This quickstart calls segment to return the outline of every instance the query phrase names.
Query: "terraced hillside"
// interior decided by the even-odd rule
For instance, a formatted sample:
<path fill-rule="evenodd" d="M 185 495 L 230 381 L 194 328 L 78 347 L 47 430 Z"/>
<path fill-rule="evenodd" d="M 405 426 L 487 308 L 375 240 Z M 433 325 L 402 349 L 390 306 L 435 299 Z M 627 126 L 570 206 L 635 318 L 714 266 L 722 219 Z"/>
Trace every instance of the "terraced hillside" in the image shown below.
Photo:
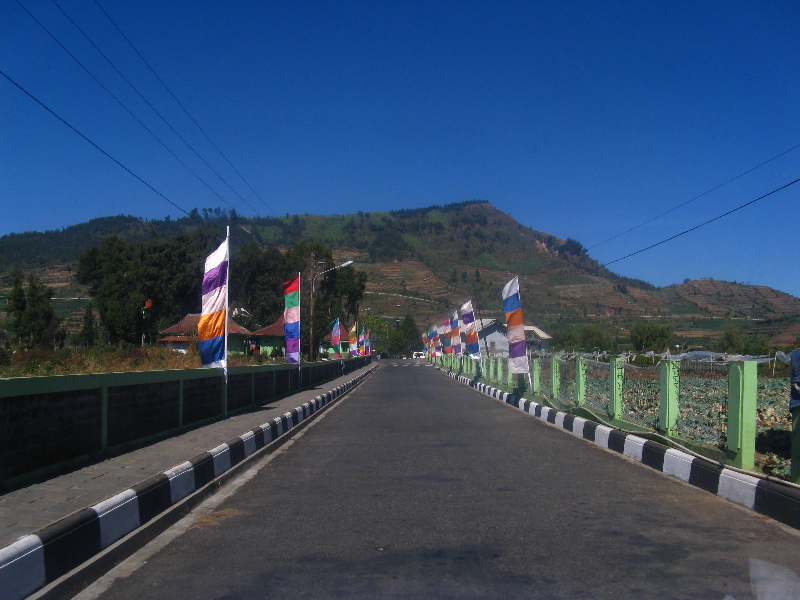
<path fill-rule="evenodd" d="M 470 297 L 486 317 L 502 317 L 500 289 L 514 275 L 519 275 L 526 321 L 548 329 L 595 322 L 624 339 L 628 328 L 639 319 L 656 319 L 671 326 L 687 344 L 712 342 L 726 326 L 736 325 L 745 335 L 766 337 L 778 344 L 788 344 L 800 330 L 800 298 L 762 286 L 704 279 L 658 288 L 643 281 L 627 279 L 607 270 L 587 255 L 581 244 L 526 227 L 483 200 L 449 205 L 396 211 L 327 216 L 291 214 L 281 218 L 253 219 L 219 217 L 219 212 L 205 210 L 199 220 L 210 226 L 231 224 L 233 251 L 252 238 L 262 245 L 273 244 L 282 249 L 301 239 L 321 241 L 332 248 L 337 259 L 352 261 L 369 275 L 368 294 L 361 308 L 396 319 L 411 311 L 421 328 L 439 320 Z M 120 235 L 133 237 L 175 235 L 195 225 L 189 220 L 145 222 L 129 217 L 115 217 L 43 234 L 24 234 L 0 237 L 0 247 L 19 264 L 45 272 L 58 263 L 66 274 L 72 261 L 48 253 L 48 248 L 83 247 L 118 229 Z"/>

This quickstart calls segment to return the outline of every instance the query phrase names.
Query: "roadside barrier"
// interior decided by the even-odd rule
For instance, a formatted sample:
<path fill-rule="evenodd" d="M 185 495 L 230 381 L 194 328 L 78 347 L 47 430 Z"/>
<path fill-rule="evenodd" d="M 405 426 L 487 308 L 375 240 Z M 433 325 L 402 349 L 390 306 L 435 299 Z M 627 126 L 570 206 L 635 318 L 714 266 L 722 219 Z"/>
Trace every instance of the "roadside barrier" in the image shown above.
<path fill-rule="evenodd" d="M 576 436 L 610 450 L 692 485 L 800 530 L 800 486 L 745 474 L 727 467 L 723 464 L 678 450 L 638 436 L 634 434 L 596 423 L 588 419 L 557 410 L 451 372 L 445 371 L 450 377 L 487 395 L 567 431 Z"/>
<path fill-rule="evenodd" d="M 367 371 L 306 403 L 235 438 L 152 477 L 101 502 L 78 511 L 0 549 L 0 600 L 20 600 L 58 579 L 185 499 L 208 485 L 238 464 L 273 442 L 356 386 L 378 367 L 374 366 Z"/>

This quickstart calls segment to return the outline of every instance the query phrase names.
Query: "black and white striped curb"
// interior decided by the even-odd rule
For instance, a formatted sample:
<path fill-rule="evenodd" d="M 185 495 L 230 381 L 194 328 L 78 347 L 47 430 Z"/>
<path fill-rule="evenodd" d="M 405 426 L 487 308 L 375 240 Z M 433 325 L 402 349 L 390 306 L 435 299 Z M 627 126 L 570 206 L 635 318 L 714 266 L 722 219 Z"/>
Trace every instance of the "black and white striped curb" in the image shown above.
<path fill-rule="evenodd" d="M 491 397 L 499 400 L 567 431 L 574 435 L 621 454 L 645 465 L 768 517 L 800 530 L 800 489 L 734 471 L 717 462 L 696 457 L 676 449 L 578 417 L 469 379 L 454 373 L 447 373 L 453 378 Z"/>
<path fill-rule="evenodd" d="M 30 535 L 24 536 L 0 550 L 0 600 L 21 600 L 80 565 L 215 479 L 260 449 L 269 444 L 358 384 L 378 366 L 374 366 L 366 372 L 314 399 L 235 438 L 96 504 L 78 511 Z"/>

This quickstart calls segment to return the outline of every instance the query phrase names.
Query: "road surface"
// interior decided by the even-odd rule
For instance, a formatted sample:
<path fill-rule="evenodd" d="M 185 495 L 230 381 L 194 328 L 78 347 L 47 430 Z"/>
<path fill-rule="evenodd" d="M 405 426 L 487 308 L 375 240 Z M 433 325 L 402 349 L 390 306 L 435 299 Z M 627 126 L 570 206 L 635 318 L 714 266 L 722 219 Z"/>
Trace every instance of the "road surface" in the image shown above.
<path fill-rule="evenodd" d="M 190 527 L 125 576 L 91 592 L 103 599 L 366 598 L 703 598 L 766 599 L 769 586 L 782 599 L 800 591 L 800 537 L 783 526 L 588 443 L 454 381 L 422 361 L 384 360 L 377 372 L 212 511 L 196 519 Z"/>

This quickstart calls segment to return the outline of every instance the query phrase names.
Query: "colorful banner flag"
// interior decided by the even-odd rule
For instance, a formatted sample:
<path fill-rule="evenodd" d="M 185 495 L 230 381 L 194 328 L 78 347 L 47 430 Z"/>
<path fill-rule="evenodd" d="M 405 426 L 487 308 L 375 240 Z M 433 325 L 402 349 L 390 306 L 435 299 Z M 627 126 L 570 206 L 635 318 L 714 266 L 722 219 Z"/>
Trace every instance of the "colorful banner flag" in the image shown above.
<path fill-rule="evenodd" d="M 331 339 L 331 346 L 335 353 L 336 359 L 341 359 L 341 350 L 340 327 L 339 318 L 337 318 L 332 322 Z"/>
<path fill-rule="evenodd" d="M 444 354 L 448 355 L 452 353 L 451 341 L 450 332 L 450 322 L 449 318 L 445 318 L 442 324 L 442 328 L 440 334 L 441 343 Z"/>
<path fill-rule="evenodd" d="M 284 283 L 284 296 L 285 300 L 284 321 L 284 332 L 286 347 L 286 359 L 288 363 L 299 364 L 300 319 L 300 277 L 298 273 L 298 277 Z"/>
<path fill-rule="evenodd" d="M 202 287 L 202 304 L 201 317 L 198 324 L 198 334 L 201 363 L 203 367 L 227 367 L 226 344 L 225 345 L 227 312 L 227 287 L 229 256 L 228 238 L 206 259 Z"/>
<path fill-rule="evenodd" d="M 434 356 L 442 356 L 442 349 L 441 342 L 437 327 L 433 325 L 433 332 L 434 352 Z"/>
<path fill-rule="evenodd" d="M 464 325 L 465 333 L 466 351 L 470 358 L 477 360 L 481 358 L 478 335 L 475 324 L 474 313 L 471 301 L 467 301 L 461 308 L 461 314 Z"/>
<path fill-rule="evenodd" d="M 458 312 L 454 311 L 451 317 L 450 325 L 451 331 L 451 340 L 452 350 L 453 354 L 457 355 L 461 355 L 461 342 L 459 326 Z"/>
<path fill-rule="evenodd" d="M 519 289 L 518 278 L 516 277 L 505 285 L 502 292 L 503 303 L 507 324 L 507 329 L 509 348 L 509 368 L 512 373 L 529 373 L 529 369 L 522 312 Z"/>
<path fill-rule="evenodd" d="M 349 347 L 351 356 L 357 356 L 358 354 L 357 338 L 356 329 L 355 323 L 351 329 L 350 328 L 349 335 Z"/>
<path fill-rule="evenodd" d="M 364 330 L 363 327 L 359 333 L 358 340 L 358 354 L 362 356 L 365 355 L 364 338 Z"/>
<path fill-rule="evenodd" d="M 370 355 L 371 351 L 370 330 L 368 329 L 366 330 L 365 339 L 365 355 Z"/>

